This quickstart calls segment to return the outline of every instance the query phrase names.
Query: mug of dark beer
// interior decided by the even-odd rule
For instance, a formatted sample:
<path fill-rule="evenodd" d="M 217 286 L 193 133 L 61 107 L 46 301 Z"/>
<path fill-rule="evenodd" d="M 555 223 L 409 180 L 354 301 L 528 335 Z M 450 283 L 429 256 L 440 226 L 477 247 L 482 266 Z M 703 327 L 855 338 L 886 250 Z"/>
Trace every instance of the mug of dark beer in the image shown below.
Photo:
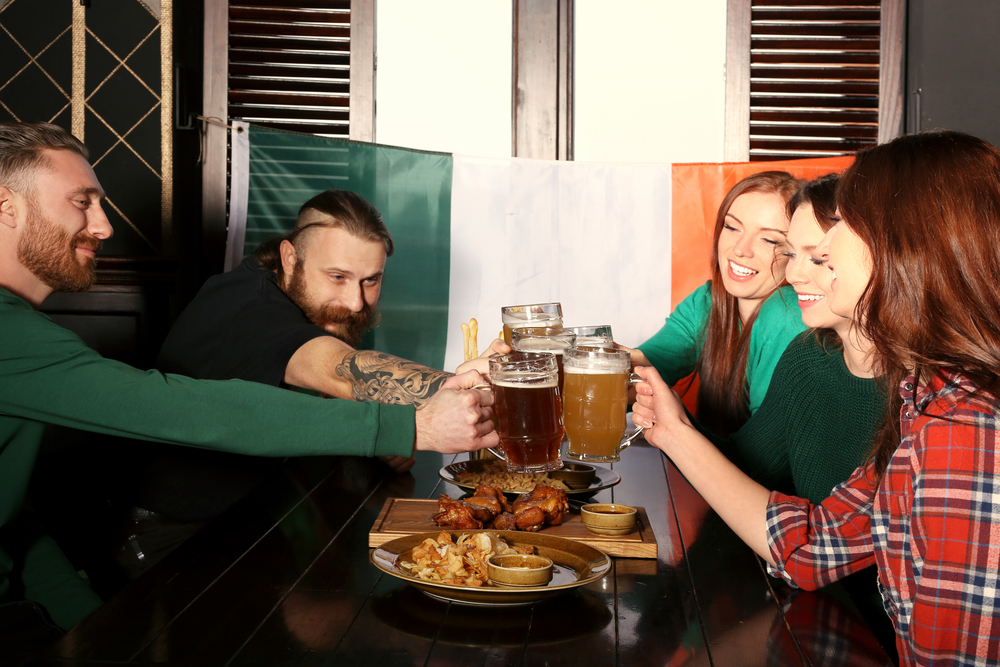
<path fill-rule="evenodd" d="M 562 393 L 564 385 L 564 376 L 562 356 L 565 349 L 576 344 L 576 335 L 567 329 L 550 327 L 541 327 L 539 328 L 516 328 L 511 331 L 511 347 L 515 350 L 526 352 L 547 352 L 555 355 L 558 372 L 560 393 Z"/>
<path fill-rule="evenodd" d="M 641 381 L 640 377 L 630 372 L 630 356 L 627 351 L 596 347 L 571 347 L 564 350 L 563 361 L 565 375 L 564 408 L 564 425 L 568 439 L 567 458 L 586 462 L 614 462 L 620 460 L 619 453 L 630 445 L 644 430 L 640 428 L 625 436 L 629 384 Z"/>
<path fill-rule="evenodd" d="M 561 397 L 558 386 L 558 371 L 554 354 L 548 353 L 535 353 L 515 351 L 505 355 L 495 354 L 489 358 L 490 384 L 494 397 L 494 409 L 500 448 L 490 448 L 491 453 L 506 462 L 508 471 L 518 473 L 533 473 L 561 469 L 560 449 L 564 434 Z"/>
<path fill-rule="evenodd" d="M 511 334 L 513 328 L 562 327 L 562 313 L 561 304 L 557 302 L 511 306 L 501 307 L 501 315 L 503 326 L 503 339 L 508 345 L 512 345 Z"/>

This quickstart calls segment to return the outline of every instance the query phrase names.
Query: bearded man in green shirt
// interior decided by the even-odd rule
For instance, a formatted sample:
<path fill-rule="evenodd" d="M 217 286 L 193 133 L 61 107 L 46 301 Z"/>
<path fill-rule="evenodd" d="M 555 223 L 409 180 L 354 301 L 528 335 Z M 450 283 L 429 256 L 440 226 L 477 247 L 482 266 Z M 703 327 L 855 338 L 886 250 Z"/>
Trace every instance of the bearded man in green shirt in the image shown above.
<path fill-rule="evenodd" d="M 276 457 L 329 454 L 409 457 L 414 451 L 465 452 L 499 444 L 490 419 L 492 396 L 471 388 L 483 380 L 475 370 L 448 379 L 431 399 L 419 407 L 325 400 L 241 380 L 205 381 L 153 371 L 143 371 L 99 356 L 74 335 L 37 310 L 53 291 L 85 291 L 94 283 L 95 254 L 113 231 L 101 206 L 105 195 L 86 157 L 86 147 L 58 126 L 40 123 L 0 123 L 0 542 L 0 652 L 5 640 L 2 630 L 30 618 L 46 620 L 46 611 L 59 629 L 70 627 L 101 603 L 54 543 L 23 509 L 24 496 L 46 423 L 57 424 L 101 433 L 238 453 Z"/>

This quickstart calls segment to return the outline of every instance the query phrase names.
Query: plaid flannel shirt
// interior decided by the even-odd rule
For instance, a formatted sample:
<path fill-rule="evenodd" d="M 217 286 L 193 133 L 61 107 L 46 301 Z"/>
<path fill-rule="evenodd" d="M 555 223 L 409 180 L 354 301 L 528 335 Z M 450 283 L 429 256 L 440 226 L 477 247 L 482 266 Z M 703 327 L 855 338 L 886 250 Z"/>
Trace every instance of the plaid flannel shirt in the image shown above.
<path fill-rule="evenodd" d="M 996 665 L 1000 654 L 1000 473 L 998 418 L 1000 406 L 990 395 L 970 396 L 976 388 L 959 375 L 944 375 L 914 389 L 912 375 L 899 386 L 903 401 L 900 418 L 902 439 L 876 491 L 861 467 L 819 506 L 774 492 L 767 508 L 767 530 L 771 553 L 777 564 L 769 570 L 801 588 L 814 589 L 877 561 L 883 603 L 896 629 L 901 665 Z"/>

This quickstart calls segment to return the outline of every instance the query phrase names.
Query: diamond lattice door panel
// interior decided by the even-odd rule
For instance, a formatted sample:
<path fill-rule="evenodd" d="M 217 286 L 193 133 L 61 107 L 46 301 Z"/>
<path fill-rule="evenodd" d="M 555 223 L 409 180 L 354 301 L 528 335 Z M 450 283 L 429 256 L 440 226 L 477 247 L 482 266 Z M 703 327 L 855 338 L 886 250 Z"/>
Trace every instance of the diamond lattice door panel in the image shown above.
<path fill-rule="evenodd" d="M 91 0 L 87 6 L 65 0 L 0 0 L 0 120 L 47 121 L 63 126 L 87 144 L 94 169 L 108 195 L 105 209 L 116 233 L 105 245 L 105 255 L 138 258 L 171 255 L 172 162 L 171 108 L 172 66 L 170 44 L 171 0 Z"/>

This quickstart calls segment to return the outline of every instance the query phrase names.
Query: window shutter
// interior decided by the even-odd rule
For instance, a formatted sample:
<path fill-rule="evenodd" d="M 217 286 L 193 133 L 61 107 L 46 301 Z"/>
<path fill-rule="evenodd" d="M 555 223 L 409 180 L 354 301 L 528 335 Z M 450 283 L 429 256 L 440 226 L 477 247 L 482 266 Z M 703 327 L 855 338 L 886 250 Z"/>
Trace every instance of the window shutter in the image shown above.
<path fill-rule="evenodd" d="M 763 160 L 830 156 L 853 152 L 877 143 L 879 118 L 880 0 L 856 0 L 850 4 L 828 0 L 753 0 L 751 18 L 750 85 L 750 160 Z"/>
<path fill-rule="evenodd" d="M 351 0 L 233 0 L 229 6 L 229 76 L 228 113 L 231 118 L 280 129 L 331 136 L 348 137 L 350 129 Z"/>

